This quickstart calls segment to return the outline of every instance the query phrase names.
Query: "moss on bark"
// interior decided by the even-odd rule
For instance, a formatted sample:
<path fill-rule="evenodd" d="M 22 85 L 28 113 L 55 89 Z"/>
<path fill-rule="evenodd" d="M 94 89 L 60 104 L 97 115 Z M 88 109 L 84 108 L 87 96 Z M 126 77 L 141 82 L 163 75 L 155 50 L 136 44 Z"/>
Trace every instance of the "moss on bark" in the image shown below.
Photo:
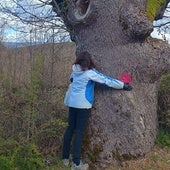
<path fill-rule="evenodd" d="M 148 2 L 146 8 L 147 15 L 150 20 L 154 20 L 156 15 L 157 15 L 158 12 L 160 8 L 166 4 L 166 0 L 148 0 Z"/>

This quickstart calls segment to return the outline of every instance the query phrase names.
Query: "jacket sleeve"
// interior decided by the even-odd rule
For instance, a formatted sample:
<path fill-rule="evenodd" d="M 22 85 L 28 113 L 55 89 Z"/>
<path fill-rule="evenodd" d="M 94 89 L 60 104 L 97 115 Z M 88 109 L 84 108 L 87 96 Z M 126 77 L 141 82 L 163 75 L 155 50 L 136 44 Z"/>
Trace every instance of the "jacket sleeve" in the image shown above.
<path fill-rule="evenodd" d="M 105 75 L 101 73 L 94 69 L 90 70 L 89 70 L 87 74 L 88 74 L 89 79 L 95 82 L 97 82 L 101 84 L 108 85 L 106 86 L 111 87 L 117 89 L 123 89 L 124 85 L 124 84 L 123 82 L 118 80 Z"/>

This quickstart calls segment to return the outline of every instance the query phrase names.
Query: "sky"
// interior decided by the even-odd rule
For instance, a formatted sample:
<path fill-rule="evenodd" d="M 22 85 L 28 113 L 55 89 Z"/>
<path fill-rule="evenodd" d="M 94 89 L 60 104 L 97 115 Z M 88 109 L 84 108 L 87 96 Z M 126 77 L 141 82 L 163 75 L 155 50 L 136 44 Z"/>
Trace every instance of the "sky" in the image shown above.
<path fill-rule="evenodd" d="M 63 25 L 62 24 L 62 23 L 58 21 L 56 16 L 53 20 L 50 19 L 54 16 L 52 15 L 56 15 L 52 10 L 52 9 L 50 5 L 46 5 L 45 7 L 42 7 L 42 3 L 38 0 L 24 0 L 22 1 L 20 0 L 20 5 L 23 5 L 25 9 L 29 11 L 35 15 L 41 17 L 42 21 L 37 22 L 40 27 L 41 24 L 41 27 L 39 28 L 31 24 L 26 24 L 22 22 L 17 18 L 13 16 L 5 14 L 0 10 L 0 26 L 2 23 L 6 23 L 3 28 L 5 28 L 0 30 L 1 35 L 2 35 L 2 31 L 4 35 L 0 37 L 0 40 L 3 39 L 3 41 L 13 42 L 18 41 L 16 42 L 28 41 L 32 40 L 33 41 L 48 41 L 48 40 L 54 32 L 57 41 L 61 41 L 65 34 L 67 38 L 62 40 L 69 40 L 69 34 L 65 30 L 54 28 L 56 29 L 51 29 L 52 26 L 47 22 L 44 21 L 46 16 L 50 17 L 49 18 L 49 22 L 59 26 Z M 170 44 L 170 6 L 170 2 L 164 14 L 164 18 L 153 22 L 154 27 L 155 26 L 154 30 L 151 34 L 151 37 L 164 40 Z M 10 10 L 14 12 L 18 12 L 23 19 L 37 21 L 37 18 L 25 14 L 25 12 L 11 0 L 4 0 L 0 2 L 0 7 L 5 6 Z M 169 22 L 166 26 L 158 27 L 157 26 L 161 25 L 168 22 Z M 35 39 L 35 36 L 37 40 L 33 40 Z"/>
<path fill-rule="evenodd" d="M 151 37 L 163 40 L 169 43 L 170 45 L 170 8 L 170 3 L 169 3 L 167 8 L 165 12 L 164 13 L 163 18 L 159 20 L 153 22 L 153 26 L 155 26 L 154 30 L 151 34 Z M 166 23 L 169 23 L 169 24 L 165 24 L 167 25 L 160 27 L 158 26 L 163 25 Z"/>
<path fill-rule="evenodd" d="M 65 29 L 59 29 L 57 28 L 61 28 L 62 22 L 60 22 L 58 18 L 54 12 L 53 13 L 52 8 L 49 4 L 44 6 L 39 0 L 20 0 L 18 5 L 11 0 L 4 0 L 0 2 L 0 27 L 3 23 L 4 24 L 3 29 L 0 30 L 0 33 L 3 33 L 3 37 L 0 37 L 4 41 L 13 42 L 17 41 L 18 42 L 23 42 L 32 40 L 33 41 L 50 41 L 51 38 L 52 40 L 52 34 L 55 34 L 55 37 L 56 41 L 61 41 L 67 39 L 68 39 L 69 35 L 67 31 L 67 34 Z M 27 22 L 21 22 L 21 20 L 16 17 L 6 13 L 3 11 L 1 12 L 2 7 L 7 7 L 5 8 L 15 13 L 19 13 L 19 15 L 24 21 L 28 21 L 32 20 L 36 25 L 25 23 Z M 29 13 L 27 13 L 20 7 L 23 6 L 25 10 L 33 14 L 34 15 L 29 15 Z M 53 27 L 55 24 L 55 30 Z M 46 18 L 48 15 L 48 19 Z M 66 35 L 65 37 L 63 36 Z"/>

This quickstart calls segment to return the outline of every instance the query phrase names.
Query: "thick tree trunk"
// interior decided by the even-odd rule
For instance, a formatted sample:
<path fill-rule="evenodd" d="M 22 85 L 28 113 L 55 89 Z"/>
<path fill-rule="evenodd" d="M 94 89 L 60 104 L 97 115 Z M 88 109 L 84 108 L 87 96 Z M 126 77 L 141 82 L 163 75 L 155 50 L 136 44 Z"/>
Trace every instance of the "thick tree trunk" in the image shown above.
<path fill-rule="evenodd" d="M 147 18 L 145 11 L 146 0 L 86 0 L 72 0 L 68 12 L 68 20 L 73 29 L 75 40 L 77 47 L 77 52 L 83 51 L 87 51 L 92 55 L 98 70 L 110 76 L 118 78 L 122 72 L 127 72 L 133 76 L 133 90 L 129 92 L 125 91 L 113 90 L 101 87 L 96 87 L 96 94 L 95 103 L 89 123 L 88 134 L 88 140 L 85 141 L 85 149 L 87 152 L 89 157 L 98 164 L 107 165 L 108 163 L 112 163 L 117 159 L 135 157 L 139 155 L 142 155 L 150 151 L 154 144 L 158 125 L 157 118 L 157 94 L 159 79 L 163 73 L 170 69 L 170 59 L 169 46 L 163 42 L 159 42 L 148 37 L 152 30 L 152 24 Z"/>

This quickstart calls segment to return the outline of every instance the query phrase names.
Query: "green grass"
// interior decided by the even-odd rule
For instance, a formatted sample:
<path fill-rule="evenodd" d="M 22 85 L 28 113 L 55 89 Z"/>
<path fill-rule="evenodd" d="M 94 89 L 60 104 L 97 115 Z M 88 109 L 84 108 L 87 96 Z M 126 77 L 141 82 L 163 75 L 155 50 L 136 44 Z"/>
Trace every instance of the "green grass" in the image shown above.
<path fill-rule="evenodd" d="M 58 156 L 56 159 L 56 165 L 55 165 L 51 167 L 48 167 L 44 170 L 70 170 L 70 167 L 68 167 L 64 166 L 60 158 Z"/>
<path fill-rule="evenodd" d="M 162 170 L 156 167 L 150 166 L 148 167 L 144 167 L 143 170 Z"/>
<path fill-rule="evenodd" d="M 150 158 L 151 160 L 156 162 L 159 158 L 159 156 L 158 155 L 154 153 L 155 154 L 151 154 Z"/>
<path fill-rule="evenodd" d="M 159 129 L 157 136 L 157 141 L 156 142 L 159 146 L 169 148 L 170 150 L 170 134 L 164 130 L 163 129 Z"/>

